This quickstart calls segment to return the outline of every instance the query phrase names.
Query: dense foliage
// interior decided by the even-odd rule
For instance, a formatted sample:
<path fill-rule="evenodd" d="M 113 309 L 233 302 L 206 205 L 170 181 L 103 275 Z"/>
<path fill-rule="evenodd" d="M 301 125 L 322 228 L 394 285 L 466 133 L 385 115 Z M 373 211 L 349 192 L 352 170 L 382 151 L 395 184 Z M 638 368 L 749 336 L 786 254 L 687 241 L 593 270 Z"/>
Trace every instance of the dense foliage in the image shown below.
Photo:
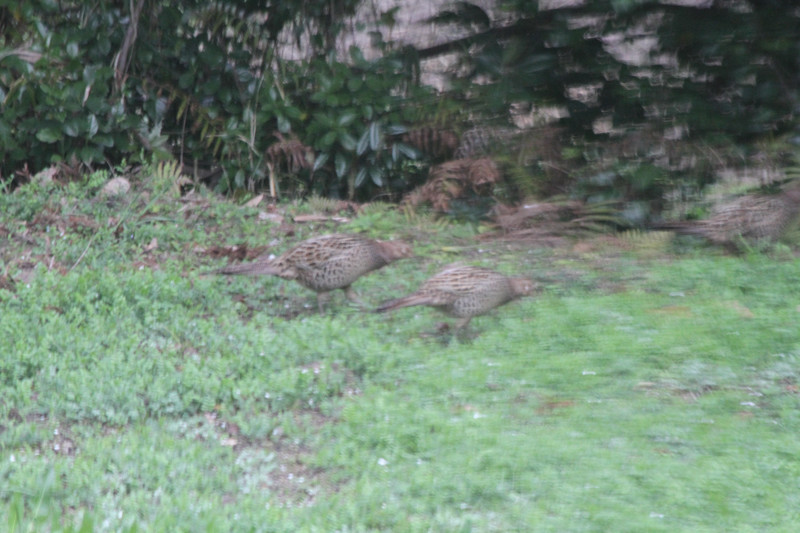
<path fill-rule="evenodd" d="M 36 172 L 56 162 L 89 167 L 173 156 L 203 177 L 214 176 L 223 191 L 280 184 L 283 191 L 367 198 L 408 187 L 421 170 L 407 162 L 419 155 L 395 137 L 413 124 L 465 127 L 458 117 L 506 122 L 510 112 L 557 110 L 564 142 L 584 148 L 561 155 L 590 165 L 578 187 L 587 194 L 609 190 L 623 198 L 657 199 L 679 179 L 701 184 L 711 178 L 694 154 L 662 148 L 673 141 L 736 145 L 794 130 L 800 91 L 800 13 L 792 1 L 672 3 L 627 0 L 563 3 L 505 0 L 496 2 L 504 17 L 461 1 L 432 20 L 468 28 L 468 36 L 423 49 L 384 42 L 379 23 L 372 34 L 375 44 L 368 60 L 358 47 L 342 53 L 343 30 L 361 2 L 357 0 L 312 0 L 298 4 L 267 0 L 201 2 L 196 0 L 73 1 L 29 0 L 25 2 L 0 2 L 0 175 L 6 180 L 16 172 Z M 454 51 L 463 52 L 446 94 L 438 95 L 418 82 L 420 61 Z M 298 143 L 294 152 L 269 149 L 284 140 Z M 593 163 L 610 157 L 619 162 L 612 170 Z M 377 19 L 393 25 L 395 7 Z M 277 155 L 294 157 L 288 167 Z M 581 174 L 564 166 L 566 176 Z"/>
<path fill-rule="evenodd" d="M 92 164 L 142 159 L 167 152 L 189 165 L 221 169 L 223 189 L 259 185 L 267 175 L 266 149 L 275 141 L 275 132 L 298 135 L 321 156 L 316 169 L 321 176 L 329 169 L 330 179 L 318 181 L 324 192 L 339 195 L 359 185 L 383 186 L 385 172 L 413 151 L 395 151 L 382 166 L 383 129 L 403 119 L 403 98 L 412 87 L 407 64 L 388 55 L 369 62 L 354 48 L 348 65 L 327 54 L 345 16 L 352 14 L 358 1 L 308 2 L 291 8 L 282 2 L 162 2 L 143 0 L 131 3 L 98 0 L 92 3 L 33 1 L 0 7 L 5 36 L 0 64 L 0 98 L 4 101 L 0 121 L 0 173 L 5 176 L 24 167 L 34 172 L 56 162 Z M 278 37 L 284 29 L 315 52 L 300 62 L 281 61 L 276 54 Z M 303 182 L 291 185 L 302 190 L 314 184 L 308 171 Z M 362 159 L 366 173 L 354 167 Z"/>
<path fill-rule="evenodd" d="M 504 120 L 521 109 L 541 114 L 554 110 L 564 131 L 564 143 L 589 142 L 594 146 L 581 154 L 591 173 L 580 186 L 588 192 L 608 185 L 616 194 L 631 197 L 660 198 L 664 187 L 686 178 L 698 185 L 709 179 L 708 169 L 690 144 L 741 148 L 744 155 L 756 140 L 796 131 L 800 83 L 800 12 L 795 1 L 781 0 L 762 2 L 665 2 L 653 0 L 604 0 L 588 2 L 532 2 L 524 0 L 506 0 L 497 3 L 512 14 L 512 22 L 495 23 L 487 12 L 463 1 L 434 18 L 439 24 L 456 24 L 469 29 L 469 37 L 421 51 L 423 57 L 460 50 L 463 64 L 453 82 L 474 112 Z M 596 162 L 603 159 L 617 159 L 617 166 L 598 172 Z"/>
<path fill-rule="evenodd" d="M 800 13 L 795 2 L 784 0 L 764 2 L 705 2 L 694 5 L 672 5 L 658 1 L 606 0 L 578 3 L 540 11 L 537 2 L 507 0 L 500 3 L 513 10 L 516 20 L 510 26 L 489 28 L 472 38 L 479 45 L 471 50 L 467 80 L 487 79 L 492 82 L 469 87 L 478 91 L 487 110 L 505 112 L 510 102 L 525 102 L 538 106 L 549 104 L 564 106 L 570 113 L 561 121 L 578 133 L 592 133 L 597 119 L 610 119 L 616 129 L 648 123 L 686 127 L 691 134 L 721 134 L 740 139 L 793 127 L 800 95 Z M 490 24 L 488 16 L 463 8 L 440 15 L 438 22 L 458 22 L 480 28 Z"/>

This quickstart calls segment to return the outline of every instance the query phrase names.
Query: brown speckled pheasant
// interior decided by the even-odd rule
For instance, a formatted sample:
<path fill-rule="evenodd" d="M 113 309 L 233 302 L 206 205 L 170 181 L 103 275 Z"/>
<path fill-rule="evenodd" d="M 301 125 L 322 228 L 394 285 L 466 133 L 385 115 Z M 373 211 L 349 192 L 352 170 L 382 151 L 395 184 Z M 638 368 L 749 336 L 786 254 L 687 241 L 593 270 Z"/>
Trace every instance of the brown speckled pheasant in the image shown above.
<path fill-rule="evenodd" d="M 659 229 L 668 229 L 683 234 L 704 237 L 713 243 L 735 249 L 738 238 L 746 241 L 777 240 L 800 213 L 800 180 L 794 180 L 781 193 L 774 195 L 746 195 L 716 207 L 707 220 L 667 222 L 654 226 Z"/>
<path fill-rule="evenodd" d="M 319 311 L 323 311 L 323 299 L 328 292 L 341 288 L 349 300 L 364 306 L 350 286 L 361 276 L 378 269 L 392 262 L 412 255 L 411 246 L 401 241 L 381 241 L 350 234 L 331 234 L 308 239 L 298 244 L 277 258 L 272 258 L 265 254 L 248 263 L 227 266 L 214 272 L 218 274 L 272 275 L 288 280 L 294 280 L 317 293 Z"/>
<path fill-rule="evenodd" d="M 533 289 L 533 282 L 524 278 L 512 278 L 491 270 L 473 266 L 453 265 L 447 267 L 429 279 L 415 292 L 407 296 L 385 302 L 375 310 L 379 313 L 405 307 L 421 305 L 434 307 L 447 314 L 462 319 L 457 322 L 456 327 L 461 328 L 467 325 L 472 317 L 484 314 L 495 308 L 522 296 L 528 295 Z"/>

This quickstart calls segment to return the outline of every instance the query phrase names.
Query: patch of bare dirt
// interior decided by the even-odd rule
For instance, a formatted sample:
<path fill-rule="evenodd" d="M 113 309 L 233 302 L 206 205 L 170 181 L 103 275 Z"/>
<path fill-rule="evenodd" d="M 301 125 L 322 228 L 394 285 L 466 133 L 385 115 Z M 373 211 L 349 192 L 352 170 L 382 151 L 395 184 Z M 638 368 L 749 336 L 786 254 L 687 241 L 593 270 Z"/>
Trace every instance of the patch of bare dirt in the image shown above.
<path fill-rule="evenodd" d="M 236 244 L 237 245 L 222 246 L 213 245 L 205 248 L 196 246 L 194 251 L 200 255 L 204 255 L 214 259 L 226 258 L 232 261 L 240 261 L 251 260 L 262 255 L 268 248 L 267 246 L 250 247 L 246 243 Z"/>
<path fill-rule="evenodd" d="M 217 430 L 220 445 L 232 447 L 235 452 L 243 453 L 247 450 L 256 448 L 267 451 L 274 455 L 275 469 L 258 484 L 261 488 L 270 492 L 281 506 L 290 507 L 304 507 L 313 505 L 318 494 L 323 491 L 327 493 L 336 492 L 340 483 L 332 479 L 328 470 L 312 464 L 313 450 L 307 446 L 285 436 L 282 427 L 276 427 L 267 439 L 248 439 L 241 435 L 239 426 L 213 413 L 206 413 L 205 418 Z M 326 416 L 315 410 L 300 410 L 293 413 L 294 424 L 316 433 L 325 426 L 335 422 L 335 417 Z M 234 496 L 230 494 L 230 503 L 234 501 Z"/>

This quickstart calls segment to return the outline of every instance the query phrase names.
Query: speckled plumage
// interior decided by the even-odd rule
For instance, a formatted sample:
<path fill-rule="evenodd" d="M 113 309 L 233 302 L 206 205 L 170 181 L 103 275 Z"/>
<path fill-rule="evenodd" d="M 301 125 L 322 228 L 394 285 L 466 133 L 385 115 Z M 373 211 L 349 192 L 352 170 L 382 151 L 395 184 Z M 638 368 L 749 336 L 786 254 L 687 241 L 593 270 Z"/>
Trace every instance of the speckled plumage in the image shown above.
<path fill-rule="evenodd" d="M 273 258 L 265 254 L 248 263 L 231 265 L 214 272 L 219 274 L 272 275 L 288 280 L 293 280 L 318 293 L 318 304 L 322 312 L 322 296 L 330 291 L 342 289 L 350 300 L 363 305 L 353 291 L 351 285 L 359 278 L 392 262 L 412 255 L 411 246 L 401 241 L 381 241 L 350 234 L 331 234 L 312 238 L 298 244 L 278 257 Z"/>
<path fill-rule="evenodd" d="M 488 269 L 474 266 L 453 265 L 446 268 L 429 279 L 415 292 L 407 296 L 385 302 L 376 309 L 378 313 L 406 307 L 421 305 L 433 307 L 448 315 L 462 319 L 456 324 L 458 328 L 466 326 L 472 317 L 484 314 L 495 308 L 522 296 L 528 295 L 533 289 L 532 281 L 524 278 L 512 278 Z"/>
<path fill-rule="evenodd" d="M 679 233 L 704 237 L 713 243 L 721 245 L 732 246 L 736 244 L 737 239 L 742 238 L 748 241 L 777 240 L 800 213 L 800 180 L 796 180 L 784 189 L 781 193 L 773 195 L 746 195 L 716 207 L 707 219 L 695 221 L 670 222 L 659 224 L 657 228 L 674 230 Z"/>

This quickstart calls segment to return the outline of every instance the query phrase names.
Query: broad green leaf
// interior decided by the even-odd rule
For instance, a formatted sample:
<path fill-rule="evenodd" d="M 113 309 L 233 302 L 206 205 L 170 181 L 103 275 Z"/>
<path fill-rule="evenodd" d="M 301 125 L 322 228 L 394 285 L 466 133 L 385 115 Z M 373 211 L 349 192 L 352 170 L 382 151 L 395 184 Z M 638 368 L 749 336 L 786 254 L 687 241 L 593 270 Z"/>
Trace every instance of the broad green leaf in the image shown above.
<path fill-rule="evenodd" d="M 347 160 L 342 153 L 337 153 L 335 157 L 335 170 L 337 177 L 341 178 L 345 176 L 348 170 L 349 165 Z"/>
<path fill-rule="evenodd" d="M 397 143 L 395 144 L 400 152 L 401 152 L 407 157 L 414 160 L 418 159 L 421 155 L 420 151 L 404 143 Z"/>
<path fill-rule="evenodd" d="M 105 134 L 98 134 L 93 137 L 92 141 L 98 145 L 106 147 L 110 147 L 114 146 L 114 142 L 113 138 L 109 135 Z"/>
<path fill-rule="evenodd" d="M 95 146 L 85 146 L 80 149 L 79 155 L 79 159 L 84 162 L 98 161 L 103 159 L 103 151 Z"/>
<path fill-rule="evenodd" d="M 357 155 L 363 155 L 366 151 L 369 145 L 369 130 L 365 130 L 359 139 L 357 144 L 356 151 Z"/>
<path fill-rule="evenodd" d="M 92 85 L 95 81 L 97 72 L 96 68 L 92 66 L 86 66 L 83 71 L 83 78 L 84 82 L 88 85 Z"/>
<path fill-rule="evenodd" d="M 321 143 L 322 148 L 330 148 L 336 140 L 337 134 L 335 131 L 330 131 L 324 135 L 320 140 L 320 145 Z"/>
<path fill-rule="evenodd" d="M 386 131 L 388 135 L 400 135 L 408 132 L 408 128 L 404 125 L 400 124 L 391 124 L 386 127 Z"/>
<path fill-rule="evenodd" d="M 374 184 L 380 187 L 384 186 L 384 174 L 383 170 L 379 167 L 370 167 L 370 176 Z"/>
<path fill-rule="evenodd" d="M 363 80 L 360 78 L 353 77 L 348 80 L 347 84 L 348 88 L 351 92 L 355 92 L 359 90 L 363 84 Z"/>
<path fill-rule="evenodd" d="M 223 53 L 220 47 L 212 43 L 204 43 L 204 48 L 199 57 L 207 65 L 212 69 L 217 69 L 222 67 L 223 59 Z"/>
<path fill-rule="evenodd" d="M 289 106 L 283 109 L 287 117 L 297 120 L 303 120 L 305 114 L 298 108 L 293 106 Z"/>
<path fill-rule="evenodd" d="M 45 143 L 53 143 L 59 141 L 62 137 L 62 133 L 55 127 L 47 127 L 39 130 L 35 135 L 38 140 Z"/>
<path fill-rule="evenodd" d="M 178 86 L 182 89 L 188 89 L 193 85 L 194 81 L 194 70 L 188 70 L 182 74 L 178 79 Z"/>
<path fill-rule="evenodd" d="M 381 126 L 379 122 L 372 122 L 369 127 L 369 131 L 370 147 L 373 151 L 378 151 L 381 146 L 382 142 Z"/>
<path fill-rule="evenodd" d="M 93 113 L 88 116 L 88 133 L 89 133 L 88 137 L 91 138 L 97 133 L 99 125 L 96 117 Z"/>
<path fill-rule="evenodd" d="M 313 167 L 313 171 L 317 171 L 324 166 L 330 157 L 328 153 L 324 152 L 319 154 L 314 162 Z"/>
<path fill-rule="evenodd" d="M 356 117 L 355 113 L 351 111 L 347 111 L 340 116 L 338 120 L 338 125 L 343 127 L 349 125 L 354 121 Z"/>
<path fill-rule="evenodd" d="M 64 122 L 63 126 L 63 130 L 66 135 L 71 137 L 75 137 L 79 135 L 81 130 L 79 120 L 81 120 L 76 117 L 72 117 Z"/>
<path fill-rule="evenodd" d="M 368 171 L 366 167 L 362 167 L 357 173 L 354 185 L 357 188 L 361 186 L 364 182 L 368 174 Z"/>
<path fill-rule="evenodd" d="M 353 136 L 346 132 L 344 132 L 339 135 L 339 141 L 343 148 L 348 151 L 355 151 L 357 144 L 357 142 Z"/>
<path fill-rule="evenodd" d="M 279 114 L 276 118 L 277 118 L 277 122 L 279 131 L 283 133 L 289 133 L 291 130 L 291 124 L 287 118 L 283 115 Z"/>

